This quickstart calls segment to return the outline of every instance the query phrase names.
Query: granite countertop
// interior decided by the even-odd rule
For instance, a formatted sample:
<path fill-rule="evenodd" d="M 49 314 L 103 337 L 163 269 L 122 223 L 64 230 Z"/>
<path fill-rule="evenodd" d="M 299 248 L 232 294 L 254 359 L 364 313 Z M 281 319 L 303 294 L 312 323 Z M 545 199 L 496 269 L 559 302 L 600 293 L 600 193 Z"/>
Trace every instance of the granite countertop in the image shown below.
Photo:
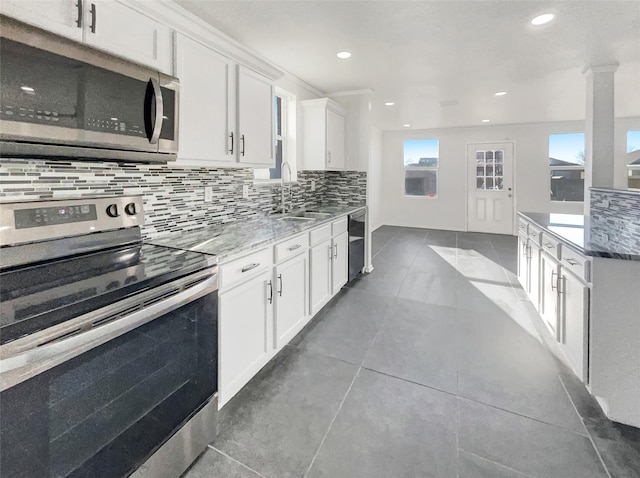
<path fill-rule="evenodd" d="M 640 261 L 640 250 L 630 252 L 619 247 L 614 243 L 610 243 L 605 246 L 595 243 L 592 239 L 589 224 L 589 218 L 578 214 L 535 213 L 525 212 L 518 212 L 518 215 L 534 223 L 557 238 L 561 241 L 581 254 L 589 256 L 618 259 Z"/>
<path fill-rule="evenodd" d="M 323 224 L 331 222 L 339 217 L 364 209 L 364 206 L 330 206 L 314 208 L 313 212 L 322 212 L 332 214 L 328 217 L 310 220 L 280 220 L 281 215 L 266 216 L 237 221 L 233 223 L 207 226 L 201 229 L 176 233 L 172 233 L 147 240 L 146 243 L 215 255 L 219 264 L 256 249 L 308 230 Z"/>

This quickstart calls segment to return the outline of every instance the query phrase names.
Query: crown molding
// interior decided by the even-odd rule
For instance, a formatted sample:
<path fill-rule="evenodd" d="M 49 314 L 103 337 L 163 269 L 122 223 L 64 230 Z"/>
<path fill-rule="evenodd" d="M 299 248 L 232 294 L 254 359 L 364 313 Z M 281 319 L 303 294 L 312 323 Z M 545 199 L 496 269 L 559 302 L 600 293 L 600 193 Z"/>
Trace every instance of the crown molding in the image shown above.
<path fill-rule="evenodd" d="M 231 59 L 237 61 L 262 74 L 274 80 L 283 77 L 284 72 L 255 52 L 217 29 L 203 20 L 172 1 L 166 0 L 120 0 L 137 11 L 163 22 L 178 33 L 197 41 Z"/>

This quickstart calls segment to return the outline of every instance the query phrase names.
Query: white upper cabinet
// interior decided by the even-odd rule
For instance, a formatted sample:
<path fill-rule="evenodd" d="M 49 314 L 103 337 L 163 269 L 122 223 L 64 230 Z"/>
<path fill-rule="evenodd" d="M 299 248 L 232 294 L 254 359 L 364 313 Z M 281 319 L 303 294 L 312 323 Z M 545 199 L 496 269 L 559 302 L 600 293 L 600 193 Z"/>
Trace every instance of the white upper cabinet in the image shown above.
<path fill-rule="evenodd" d="M 0 5 L 0 13 L 32 25 L 77 41 L 83 40 L 84 11 L 84 5 L 82 0 L 51 0 L 47 1 L 37 0 L 1 0 Z"/>
<path fill-rule="evenodd" d="M 238 148 L 238 162 L 244 165 L 254 165 L 264 167 L 275 166 L 274 151 L 273 120 L 274 86 L 272 81 L 260 74 L 239 65 L 237 69 L 237 100 Z"/>
<path fill-rule="evenodd" d="M 172 32 L 170 28 L 154 20 L 123 3 L 113 0 L 1 0 L 0 11 L 6 15 L 43 29 L 89 45 L 102 50 L 167 73 L 172 71 Z"/>
<path fill-rule="evenodd" d="M 234 162 L 234 156 L 232 149 L 238 146 L 230 121 L 230 84 L 234 65 L 232 61 L 207 47 L 178 33 L 176 37 L 176 68 L 175 75 L 179 78 L 181 87 L 180 130 L 178 163 L 187 163 L 207 165 L 212 162 Z"/>
<path fill-rule="evenodd" d="M 337 103 L 327 98 L 302 101 L 303 111 L 303 169 L 312 170 L 341 170 L 345 168 L 346 161 L 345 144 L 345 109 Z"/>
<path fill-rule="evenodd" d="M 120 2 L 112 0 L 85 0 L 85 6 L 84 41 L 91 46 L 157 69 L 164 72 L 172 72 L 172 31 L 166 26 L 158 22 Z"/>

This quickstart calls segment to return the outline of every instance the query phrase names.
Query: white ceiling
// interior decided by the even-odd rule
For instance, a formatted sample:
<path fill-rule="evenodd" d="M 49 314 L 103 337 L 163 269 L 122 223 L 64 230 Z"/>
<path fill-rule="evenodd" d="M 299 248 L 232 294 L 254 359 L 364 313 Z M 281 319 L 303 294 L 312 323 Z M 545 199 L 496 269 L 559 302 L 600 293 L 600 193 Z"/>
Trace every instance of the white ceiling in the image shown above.
<path fill-rule="evenodd" d="M 536 0 L 486 1 L 269 1 L 174 0 L 180 5 L 285 70 L 328 93 L 370 88 L 374 90 L 373 113 L 374 124 L 384 130 L 400 130 L 406 122 L 415 129 L 480 125 L 482 119 L 491 119 L 490 125 L 584 119 L 586 90 L 583 72 L 585 66 L 619 63 L 616 79 L 616 117 L 640 116 L 640 1 L 601 0 L 545 1 Z M 542 12 L 554 12 L 557 18 L 549 24 L 538 27 L 530 26 L 530 19 Z M 337 60 L 336 53 L 342 49 L 354 53 L 350 60 Z M 453 106 L 440 106 L 451 99 L 459 103 Z M 495 98 L 494 93 L 502 89 L 509 93 Z M 385 101 L 395 101 L 394 107 L 382 106 Z"/>

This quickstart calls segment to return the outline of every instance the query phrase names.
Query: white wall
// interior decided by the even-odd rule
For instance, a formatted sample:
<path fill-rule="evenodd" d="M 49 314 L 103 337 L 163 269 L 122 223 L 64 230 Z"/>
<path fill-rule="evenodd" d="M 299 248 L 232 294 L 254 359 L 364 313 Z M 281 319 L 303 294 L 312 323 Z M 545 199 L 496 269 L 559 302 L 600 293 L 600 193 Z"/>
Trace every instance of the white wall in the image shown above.
<path fill-rule="evenodd" d="M 371 231 L 375 230 L 383 224 L 382 207 L 382 189 L 383 185 L 382 166 L 382 132 L 374 126 L 371 130 L 370 141 L 370 154 L 369 165 L 367 173 L 367 198 L 369 225 Z"/>
<path fill-rule="evenodd" d="M 466 230 L 466 147 L 468 143 L 512 141 L 515 145 L 515 167 L 514 190 L 517 210 L 532 212 L 565 212 L 582 213 L 582 203 L 551 203 L 549 193 L 548 136 L 555 133 L 584 131 L 584 121 L 572 121 L 555 123 L 490 126 L 413 131 L 383 132 L 382 151 L 382 187 L 380 191 L 381 217 L 382 224 L 454 230 Z M 439 189 L 438 198 L 404 197 L 403 152 L 403 140 L 408 139 L 421 139 L 438 138 L 440 148 Z M 640 118 L 616 119 L 616 172 L 617 184 L 623 185 L 626 141 L 626 131 L 640 125 Z"/>

